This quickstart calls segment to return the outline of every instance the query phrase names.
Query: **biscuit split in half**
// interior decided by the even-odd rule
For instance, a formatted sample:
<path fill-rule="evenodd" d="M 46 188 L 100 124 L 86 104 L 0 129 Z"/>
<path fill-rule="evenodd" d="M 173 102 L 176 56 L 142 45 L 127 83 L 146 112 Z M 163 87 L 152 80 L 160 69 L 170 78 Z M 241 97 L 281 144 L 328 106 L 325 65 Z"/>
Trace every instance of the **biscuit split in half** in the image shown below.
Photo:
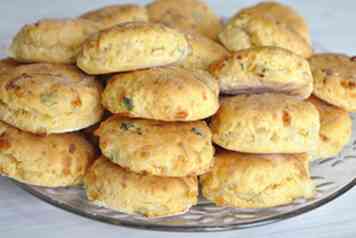
<path fill-rule="evenodd" d="M 278 2 L 270 1 L 261 2 L 253 6 L 240 10 L 238 14 L 248 14 L 256 16 L 260 16 L 262 15 L 268 18 L 270 18 L 277 22 L 277 24 L 282 24 L 301 35 L 310 45 L 311 43 L 309 28 L 303 17 L 297 13 L 294 9 L 288 6 Z"/>
<path fill-rule="evenodd" d="M 178 123 L 157 121 L 125 118 L 114 116 L 101 124 L 100 128 L 95 132 L 99 137 L 101 152 L 114 163 L 138 173 L 146 173 L 159 176 L 181 177 L 186 176 L 199 175 L 205 173 L 212 167 L 213 163 L 214 148 L 212 144 L 210 130 L 204 121 Z"/>
<path fill-rule="evenodd" d="M 164 24 L 170 27 L 185 31 L 188 30 L 197 32 L 210 38 L 210 39 L 217 40 L 217 35 L 222 29 L 222 23 L 219 17 L 216 15 L 214 13 L 204 1 L 196 0 L 157 0 L 147 5 L 150 21 L 155 22 L 159 22 Z"/>
<path fill-rule="evenodd" d="M 95 158 L 94 147 L 79 134 L 70 133 L 58 135 L 41 136 L 22 131 L 0 121 L 0 174 L 14 179 L 21 182 L 39 186 L 56 187 L 61 187 L 81 184 L 86 173 L 88 168 Z"/>
<path fill-rule="evenodd" d="M 84 41 L 91 35 L 99 30 L 98 25 L 94 22 L 82 19 L 44 19 L 32 24 L 26 25 L 17 33 L 12 42 L 9 51 L 11 57 L 20 62 L 35 62 L 58 63 L 73 63 L 76 61 L 76 57 Z"/>
<path fill-rule="evenodd" d="M 148 16 L 146 8 L 135 4 L 117 4 L 108 6 L 95 10 L 87 12 L 80 16 L 80 18 L 92 21 L 99 25 L 101 30 L 105 29 L 110 28 L 116 25 L 127 22 L 136 22 L 134 21 L 147 22 L 148 20 Z"/>
<path fill-rule="evenodd" d="M 224 206 L 242 208 L 267 208 L 290 203 L 299 198 L 311 198 L 314 194 L 314 187 L 309 174 L 309 168 L 308 164 L 309 156 L 306 154 L 293 154 L 289 155 L 275 154 L 268 155 L 242 154 L 235 152 L 220 151 L 216 155 L 216 163 L 212 170 L 206 174 L 200 177 L 203 196 L 220 206 Z"/>
<path fill-rule="evenodd" d="M 174 215 L 179 214 L 184 212 L 197 203 L 198 191 L 198 184 L 197 177 L 184 177 L 180 178 L 162 177 L 147 175 L 142 175 L 134 173 L 112 163 L 104 157 L 100 157 L 90 169 L 84 180 L 85 187 L 88 199 L 101 206 L 108 207 L 123 212 L 131 214 L 140 214 L 149 217 L 154 217 Z"/>
<path fill-rule="evenodd" d="M 204 71 L 194 71 L 188 70 L 178 67 L 164 67 L 160 68 L 156 68 L 119 74 L 113 76 L 106 86 L 102 96 L 102 103 L 107 110 L 124 116 L 166 121 L 194 121 L 210 117 L 216 112 L 219 106 L 219 99 L 218 101 L 219 90 L 217 81 L 208 73 Z"/>
<path fill-rule="evenodd" d="M 311 95 L 313 88 L 313 77 L 307 60 L 300 56 L 296 55 L 289 51 L 278 47 L 258 47 L 237 51 L 232 55 L 210 66 L 210 73 L 218 79 L 221 92 L 227 94 L 236 94 L 247 93 L 249 94 L 270 92 L 281 93 L 296 97 L 300 99 L 306 99 Z"/>
<path fill-rule="evenodd" d="M 48 134 L 55 133 L 60 133 L 79 130 L 94 124 L 100 120 L 103 112 L 103 109 L 100 103 L 100 97 L 102 90 L 101 84 L 93 78 L 84 74 L 74 66 L 70 65 L 52 64 L 39 63 L 37 64 L 28 64 L 18 66 L 12 70 L 5 73 L 0 76 L 0 119 L 12 125 L 25 131 Z"/>
<path fill-rule="evenodd" d="M 315 150 L 318 142 L 320 123 L 319 114 L 317 110 L 311 103 L 298 100 L 292 97 L 280 94 L 267 94 L 256 95 L 242 95 L 223 98 L 219 112 L 212 117 L 210 125 L 213 135 L 213 141 L 218 145 L 229 150 L 250 153 L 300 153 L 309 152 Z"/>
<path fill-rule="evenodd" d="M 104 74 L 128 71 L 166 65 L 183 61 L 187 56 L 190 50 L 188 43 L 184 34 L 161 24 L 138 22 L 131 22 L 121 24 L 100 32 L 88 40 L 83 44 L 82 49 L 77 59 L 77 66 L 89 74 Z"/>
<path fill-rule="evenodd" d="M 274 46 L 287 49 L 294 53 L 306 58 L 312 55 L 312 48 L 302 36 L 282 24 L 279 24 L 274 20 L 263 15 L 257 15 L 241 13 L 229 20 L 224 29 L 219 35 L 220 40 L 226 48 L 232 51 L 237 51 L 243 49 L 261 46 Z"/>
<path fill-rule="evenodd" d="M 1 75 L 7 73 L 12 70 L 17 66 L 21 64 L 16 61 L 10 58 L 4 58 L 6 59 L 1 59 L 0 62 L 0 78 L 1 76 Z"/>
<path fill-rule="evenodd" d="M 350 112 L 356 112 L 356 61 L 354 57 L 348 57 L 347 55 L 330 53 L 314 54 L 309 60 L 314 80 L 314 89 L 313 94 L 317 97 L 331 104 Z"/>
<path fill-rule="evenodd" d="M 312 97 L 307 100 L 310 102 L 318 109 L 320 116 L 320 125 L 319 142 L 316 151 L 312 154 L 314 159 L 324 159 L 336 156 L 341 152 L 344 147 L 350 140 L 352 132 L 352 121 L 349 113 L 342 109 L 341 109 L 322 101 L 315 97 Z"/>

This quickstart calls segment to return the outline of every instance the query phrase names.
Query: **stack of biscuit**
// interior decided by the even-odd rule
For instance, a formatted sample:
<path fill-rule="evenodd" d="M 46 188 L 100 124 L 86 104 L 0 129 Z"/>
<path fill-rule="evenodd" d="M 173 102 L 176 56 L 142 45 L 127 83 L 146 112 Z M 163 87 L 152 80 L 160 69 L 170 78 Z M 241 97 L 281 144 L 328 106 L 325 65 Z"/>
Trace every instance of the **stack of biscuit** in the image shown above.
<path fill-rule="evenodd" d="M 337 54 L 313 54 L 308 27 L 302 17 L 289 7 L 275 2 L 265 2 L 241 10 L 224 25 L 206 4 L 198 0 L 156 0 L 145 7 L 133 4 L 114 5 L 88 12 L 74 19 L 45 19 L 25 26 L 15 35 L 9 50 L 11 57 L 0 62 L 0 173 L 25 183 L 51 187 L 73 186 L 84 183 L 88 199 L 99 205 L 127 213 L 155 217 L 180 214 L 198 203 L 198 175 L 203 196 L 218 205 L 245 208 L 271 207 L 289 203 L 298 198 L 311 198 L 314 194 L 308 163 L 315 158 L 324 159 L 338 154 L 351 136 L 351 120 L 347 111 L 353 111 L 356 104 L 353 94 L 356 89 L 356 80 L 352 77 L 356 66 L 353 59 Z M 95 155 L 98 146 L 102 155 Z"/>

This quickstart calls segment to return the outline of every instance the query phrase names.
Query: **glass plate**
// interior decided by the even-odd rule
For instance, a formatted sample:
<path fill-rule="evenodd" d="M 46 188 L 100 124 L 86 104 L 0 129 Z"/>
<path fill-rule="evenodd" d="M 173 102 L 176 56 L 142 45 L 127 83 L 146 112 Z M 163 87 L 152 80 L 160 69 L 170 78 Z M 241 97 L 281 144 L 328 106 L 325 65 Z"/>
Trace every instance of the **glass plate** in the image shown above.
<path fill-rule="evenodd" d="M 211 203 L 201 198 L 198 205 L 193 207 L 190 211 L 184 214 L 170 217 L 150 219 L 137 215 L 129 215 L 94 205 L 87 200 L 84 192 L 81 187 L 66 188 L 57 188 L 57 189 L 26 185 L 15 181 L 15 183 L 38 198 L 56 206 L 77 214 L 96 220 L 113 224 L 153 230 L 176 231 L 181 231 L 185 232 L 192 231 L 216 231 L 247 228 L 272 223 L 304 213 L 323 205 L 341 195 L 353 187 L 356 183 L 356 122 L 355 115 L 352 115 L 353 125 L 353 136 L 351 141 L 337 157 L 331 158 L 321 161 L 314 161 L 311 165 L 311 174 L 317 190 L 316 197 L 309 200 L 300 199 L 291 204 L 267 209 L 236 209 L 224 207 L 216 207 Z M 324 51 L 317 43 L 314 48 Z"/>

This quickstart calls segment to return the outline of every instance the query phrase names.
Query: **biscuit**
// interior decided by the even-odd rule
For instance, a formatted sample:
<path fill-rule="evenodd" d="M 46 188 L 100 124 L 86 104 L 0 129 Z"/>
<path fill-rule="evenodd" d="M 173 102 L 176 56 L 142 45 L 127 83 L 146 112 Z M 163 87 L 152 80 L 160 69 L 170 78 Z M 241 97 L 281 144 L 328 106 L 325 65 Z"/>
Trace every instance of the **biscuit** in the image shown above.
<path fill-rule="evenodd" d="M 219 106 L 218 96 L 219 92 L 218 84 L 214 78 L 208 73 L 203 71 L 192 71 L 177 67 L 168 67 L 164 68 L 157 68 L 120 74 L 115 75 L 108 83 L 102 95 L 102 103 L 109 111 L 129 117 L 133 117 L 167 121 L 193 121 L 203 119 L 209 117 L 215 113 Z"/>
<path fill-rule="evenodd" d="M 75 63 L 77 54 L 80 50 L 82 43 L 91 35 L 99 30 L 98 26 L 94 23 L 90 21 L 82 19 L 44 19 L 32 24 L 26 25 L 17 33 L 12 42 L 9 51 L 11 57 L 21 62 L 37 62 L 60 63 Z"/>
<path fill-rule="evenodd" d="M 95 22 L 99 25 L 101 30 L 106 29 L 125 22 L 135 22 L 133 21 L 148 22 L 148 16 L 146 8 L 135 4 L 115 4 L 117 5 L 112 5 L 101 8 L 96 10 L 90 11 L 80 16 L 81 19 L 86 19 Z"/>
<path fill-rule="evenodd" d="M 86 192 L 88 199 L 101 206 L 114 209 L 125 213 L 134 214 L 138 214 L 150 217 L 167 216 L 179 214 L 184 212 L 197 203 L 198 189 L 198 184 L 197 177 L 186 177 L 180 178 L 160 177 L 149 175 L 140 175 L 122 168 L 112 163 L 104 157 L 100 157 L 90 169 L 84 180 Z"/>
<path fill-rule="evenodd" d="M 216 163 L 212 170 L 208 173 L 200 177 L 203 196 L 212 201 L 219 206 L 235 207 L 242 208 L 267 208 L 290 203 L 299 198 L 311 198 L 314 194 L 314 186 L 310 177 L 308 164 L 309 156 L 306 154 L 296 154 L 284 155 L 274 154 L 268 155 L 242 154 L 234 152 L 223 151 L 216 154 Z"/>
<path fill-rule="evenodd" d="M 166 65 L 183 61 L 189 53 L 190 49 L 184 34 L 160 24 L 137 22 L 130 22 L 121 24 L 109 29 L 102 31 L 84 43 L 82 49 L 77 59 L 77 66 L 89 74 L 102 74 L 128 71 Z"/>
<path fill-rule="evenodd" d="M 17 66 L 19 65 L 19 63 L 15 61 L 10 58 L 4 58 L 6 59 L 1 59 L 0 62 L 0 76 L 5 73 L 7 73 L 12 70 Z"/>
<path fill-rule="evenodd" d="M 82 183 L 85 173 L 95 157 L 94 147 L 79 134 L 70 133 L 58 135 L 41 136 L 22 131 L 0 121 L 0 174 L 14 179 L 21 182 L 34 185 L 52 187 L 61 187 L 75 185 Z"/>
<path fill-rule="evenodd" d="M 299 34 L 282 25 L 277 23 L 271 19 L 262 15 L 238 14 L 229 21 L 224 28 L 224 29 L 219 35 L 220 40 L 226 48 L 232 51 L 237 51 L 243 49 L 261 46 L 273 46 L 287 49 L 293 52 L 306 58 L 312 55 L 312 48 Z"/>
<path fill-rule="evenodd" d="M 315 97 L 312 97 L 307 100 L 310 102 L 318 109 L 320 116 L 320 124 L 319 143 L 316 151 L 312 154 L 314 159 L 324 159 L 336 156 L 341 152 L 343 148 L 350 140 L 352 132 L 352 121 L 350 115 L 344 110 L 331 105 L 324 102 Z"/>
<path fill-rule="evenodd" d="M 282 24 L 301 35 L 310 45 L 311 43 L 311 39 L 308 26 L 303 17 L 297 13 L 294 9 L 288 6 L 278 2 L 266 1 L 267 2 L 262 2 L 250 7 L 242 9 L 238 14 L 250 14 L 255 16 L 262 15 L 270 18 L 277 22 L 278 24 Z"/>
<path fill-rule="evenodd" d="M 311 103 L 298 100 L 292 97 L 281 94 L 267 94 L 256 95 L 240 95 L 223 99 L 218 113 L 213 116 L 210 125 L 213 135 L 213 141 L 220 146 L 227 149 L 240 152 L 253 153 L 303 153 L 315 150 L 318 141 L 320 124 L 318 111 Z"/>
<path fill-rule="evenodd" d="M 196 70 L 194 69 L 208 70 L 209 65 L 216 62 L 229 55 L 228 51 L 222 46 L 218 43 L 204 36 L 197 33 L 191 32 L 186 32 L 186 37 L 191 48 L 191 50 L 189 54 L 186 58 L 180 65 L 185 68 Z"/>
<path fill-rule="evenodd" d="M 307 60 L 300 56 L 296 55 L 289 51 L 278 47 L 257 47 L 238 51 L 232 55 L 210 66 L 210 73 L 218 79 L 221 91 L 226 94 L 255 93 L 275 92 L 290 95 L 302 99 L 308 98 L 312 92 L 313 88 L 313 80 L 310 68 Z"/>
<path fill-rule="evenodd" d="M 350 112 L 356 112 L 356 60 L 353 56 L 351 58 L 346 55 L 329 53 L 315 54 L 309 60 L 314 80 L 314 89 L 313 94 L 317 97 L 333 105 Z"/>
<path fill-rule="evenodd" d="M 99 121 L 103 112 L 103 109 L 100 103 L 100 97 L 102 90 L 101 84 L 93 78 L 84 74 L 74 66 L 70 65 L 38 63 L 18 66 L 8 73 L 0 76 L 0 119 L 14 126 L 23 130 L 35 133 L 45 133 L 47 134 L 68 132 L 85 128 Z"/>
<path fill-rule="evenodd" d="M 218 16 L 209 8 L 209 6 L 202 1 L 196 0 L 156 0 L 147 6 L 149 18 L 152 22 L 160 22 L 170 27 L 178 29 L 185 31 L 187 30 L 194 31 L 206 36 L 216 41 L 217 35 L 222 29 L 222 23 Z"/>
<path fill-rule="evenodd" d="M 181 177 L 186 176 L 200 175 L 208 171 L 213 165 L 214 148 L 212 144 L 210 130 L 204 121 L 188 122 L 183 123 L 179 122 L 167 122 L 138 119 L 133 119 L 114 116 L 101 124 L 100 128 L 95 132 L 99 137 L 101 152 L 113 162 L 136 173 L 146 173 L 159 176 Z"/>

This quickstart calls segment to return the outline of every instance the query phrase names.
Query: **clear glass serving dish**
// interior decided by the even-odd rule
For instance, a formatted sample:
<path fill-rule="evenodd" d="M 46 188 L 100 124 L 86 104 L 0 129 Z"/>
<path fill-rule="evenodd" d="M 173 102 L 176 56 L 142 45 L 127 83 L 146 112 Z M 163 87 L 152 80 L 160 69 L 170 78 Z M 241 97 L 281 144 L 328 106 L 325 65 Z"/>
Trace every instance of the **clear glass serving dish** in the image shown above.
<path fill-rule="evenodd" d="M 81 187 L 65 188 L 59 188 L 55 189 L 28 185 L 16 182 L 15 183 L 38 198 L 56 206 L 88 218 L 113 224 L 153 230 L 191 232 L 206 231 L 217 231 L 246 228 L 268 224 L 292 217 L 307 212 L 323 205 L 331 201 L 351 189 L 356 183 L 356 113 L 353 117 L 353 136 L 351 141 L 337 157 L 331 158 L 321 161 L 314 161 L 311 165 L 311 174 L 317 189 L 316 197 L 309 200 L 298 200 L 291 204 L 267 209 L 236 209 L 224 207 L 217 207 L 211 203 L 201 198 L 198 205 L 193 207 L 190 211 L 184 214 L 170 217 L 150 219 L 137 215 L 129 215 L 104 208 L 98 206 L 89 202 L 86 198 L 84 191 Z M 315 48 L 320 51 L 325 51 L 316 43 Z M 4 44 L 0 44 L 0 48 L 4 48 Z"/>

